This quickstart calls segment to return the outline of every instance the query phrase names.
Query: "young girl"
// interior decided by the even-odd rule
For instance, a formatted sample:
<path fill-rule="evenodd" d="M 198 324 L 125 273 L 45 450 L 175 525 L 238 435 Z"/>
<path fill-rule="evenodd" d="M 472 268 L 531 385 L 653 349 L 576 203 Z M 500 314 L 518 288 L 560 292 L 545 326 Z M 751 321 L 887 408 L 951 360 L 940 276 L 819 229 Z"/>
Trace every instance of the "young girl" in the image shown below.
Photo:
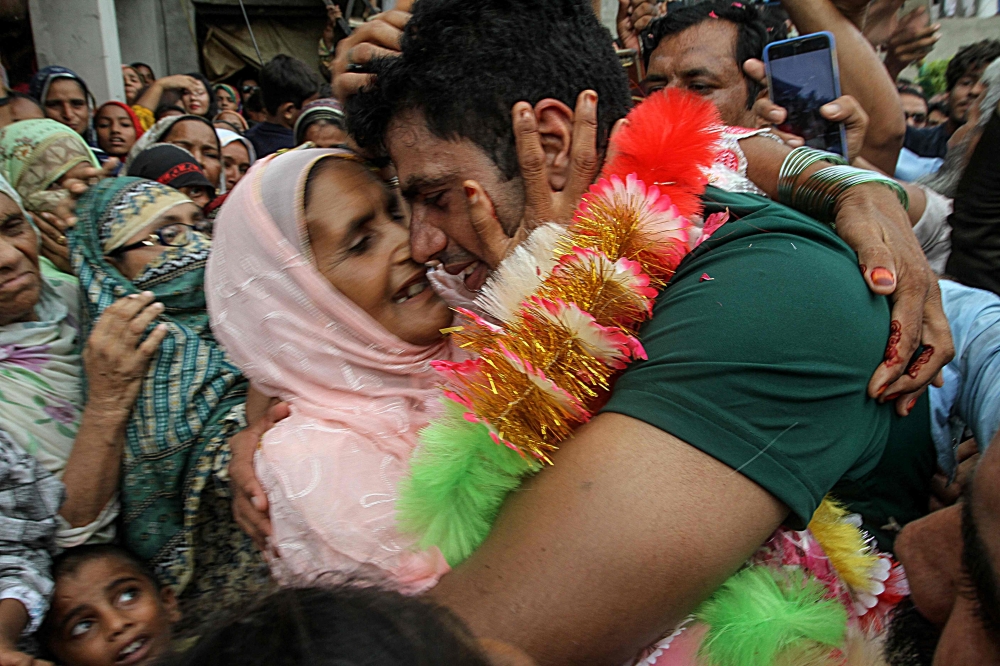
<path fill-rule="evenodd" d="M 438 379 L 428 362 L 454 355 L 439 331 L 451 323 L 450 309 L 428 285 L 424 267 L 411 260 L 408 231 L 394 196 L 371 169 L 348 151 L 307 149 L 268 158 L 253 167 L 219 214 L 206 284 L 213 331 L 258 391 L 291 403 L 291 415 L 266 434 L 256 458 L 256 471 L 268 494 L 273 522 L 271 571 L 284 582 L 311 580 L 329 574 L 369 577 L 386 582 L 405 592 L 418 593 L 434 585 L 449 568 L 438 550 L 417 551 L 412 540 L 397 533 L 395 525 L 396 482 L 406 474 L 419 431 L 437 411 Z"/>

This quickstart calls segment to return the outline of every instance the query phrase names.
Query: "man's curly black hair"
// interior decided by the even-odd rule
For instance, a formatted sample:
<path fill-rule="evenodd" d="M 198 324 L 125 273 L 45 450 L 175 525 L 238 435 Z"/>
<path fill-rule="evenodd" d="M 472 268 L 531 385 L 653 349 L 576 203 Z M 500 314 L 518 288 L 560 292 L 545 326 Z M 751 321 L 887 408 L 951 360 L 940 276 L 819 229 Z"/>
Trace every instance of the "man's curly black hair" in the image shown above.
<path fill-rule="evenodd" d="M 601 26 L 586 0 L 419 0 L 403 33 L 400 56 L 375 60 L 370 67 L 375 81 L 347 102 L 348 131 L 361 146 L 370 150 L 382 150 L 389 121 L 399 113 L 413 110 L 422 113 L 432 134 L 446 140 L 468 138 L 489 154 L 507 180 L 519 174 L 510 110 L 519 100 L 534 104 L 545 98 L 557 99 L 574 109 L 579 93 L 590 88 L 598 93 L 598 146 L 603 152 L 613 124 L 628 113 L 631 102 L 626 75 L 614 51 L 610 34 Z"/>
<path fill-rule="evenodd" d="M 987 66 L 1000 56 L 1000 40 L 985 39 L 961 48 L 949 62 L 946 71 L 947 90 L 951 91 L 962 77 L 974 69 Z"/>

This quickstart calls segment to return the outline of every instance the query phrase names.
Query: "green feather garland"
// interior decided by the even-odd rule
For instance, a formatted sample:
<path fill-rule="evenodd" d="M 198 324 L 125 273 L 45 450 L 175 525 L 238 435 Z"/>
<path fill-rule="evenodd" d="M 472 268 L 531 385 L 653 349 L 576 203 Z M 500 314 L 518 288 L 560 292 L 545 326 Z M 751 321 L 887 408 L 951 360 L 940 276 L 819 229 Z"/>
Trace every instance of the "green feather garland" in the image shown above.
<path fill-rule="evenodd" d="M 823 647 L 833 650 L 842 647 L 846 631 L 847 613 L 837 600 L 824 598 L 825 590 L 819 581 L 806 579 L 799 571 L 786 572 L 773 570 L 765 566 L 752 566 L 735 574 L 695 612 L 696 619 L 709 626 L 698 655 L 711 666 L 771 666 L 787 651 Z"/>
<path fill-rule="evenodd" d="M 488 535 L 501 504 L 508 493 L 520 485 L 522 477 L 540 468 L 539 463 L 523 458 L 519 453 L 493 441 L 486 426 L 481 423 L 471 423 L 463 417 L 466 408 L 451 400 L 445 400 L 445 414 L 431 422 L 420 434 L 421 443 L 411 460 L 409 477 L 400 483 L 396 506 L 399 526 L 404 532 L 420 535 L 419 547 L 438 546 L 451 566 L 455 566 L 468 557 Z"/>

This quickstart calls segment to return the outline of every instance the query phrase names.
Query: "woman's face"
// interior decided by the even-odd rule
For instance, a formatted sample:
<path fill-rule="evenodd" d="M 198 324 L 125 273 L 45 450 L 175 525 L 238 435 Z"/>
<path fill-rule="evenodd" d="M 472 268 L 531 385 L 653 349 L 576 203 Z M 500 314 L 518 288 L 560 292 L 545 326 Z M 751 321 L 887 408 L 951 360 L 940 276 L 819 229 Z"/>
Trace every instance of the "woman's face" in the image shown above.
<path fill-rule="evenodd" d="M 101 109 L 96 116 L 95 125 L 99 147 L 110 155 L 118 157 L 126 156 L 136 140 L 136 129 L 129 114 L 122 108 L 113 104 L 109 104 Z"/>
<path fill-rule="evenodd" d="M 234 186 L 243 178 L 250 166 L 249 155 L 247 148 L 242 141 L 234 140 L 223 148 L 222 152 L 225 174 L 227 191 L 231 191 Z"/>
<path fill-rule="evenodd" d="M 83 135 L 88 127 L 90 116 L 90 111 L 84 89 L 77 80 L 66 78 L 59 78 L 52 81 L 48 89 L 44 103 L 44 109 L 46 117 L 56 120 L 70 127 L 79 134 Z"/>
<path fill-rule="evenodd" d="M 210 105 L 210 101 L 209 92 L 201 82 L 196 80 L 194 84 L 191 88 L 185 90 L 181 98 L 181 101 L 188 114 L 204 116 L 208 112 Z"/>
<path fill-rule="evenodd" d="M 123 79 L 126 97 L 126 101 L 130 104 L 135 102 L 137 95 L 144 85 L 142 80 L 138 73 L 131 67 L 124 67 L 122 71 L 123 73 Z"/>
<path fill-rule="evenodd" d="M 0 193 L 0 326 L 36 319 L 35 308 L 40 296 L 41 286 L 38 258 L 37 237 L 31 225 L 15 202 L 5 194 Z"/>
<path fill-rule="evenodd" d="M 313 142 L 318 148 L 328 148 L 340 145 L 345 143 L 347 138 L 347 132 L 335 124 L 324 120 L 320 120 L 312 123 L 306 129 L 304 136 L 305 140 Z"/>
<path fill-rule="evenodd" d="M 184 203 L 169 209 L 152 223 L 127 240 L 123 245 L 128 245 L 146 240 L 153 241 L 152 245 L 139 247 L 117 255 L 107 257 L 110 261 L 126 279 L 132 280 L 142 274 L 147 265 L 168 249 L 150 236 L 161 230 L 173 225 L 182 224 L 192 227 L 198 226 L 204 219 L 201 209 L 193 203 Z M 186 229 L 186 233 L 195 233 L 190 229 Z"/>
<path fill-rule="evenodd" d="M 225 89 L 220 88 L 215 91 L 216 100 L 219 111 L 235 111 L 239 108 L 236 102 Z"/>
<path fill-rule="evenodd" d="M 205 123 L 193 119 L 176 122 L 164 138 L 164 142 L 176 145 L 186 149 L 193 155 L 203 169 L 208 180 L 214 184 L 218 184 L 222 166 L 218 140 L 213 128 Z"/>
<path fill-rule="evenodd" d="M 425 267 L 413 261 L 410 252 L 408 228 L 397 204 L 397 198 L 361 164 L 334 158 L 320 163 L 309 187 L 306 219 L 314 260 L 318 269 L 332 285 L 398 338 L 415 345 L 431 345 L 441 338 L 440 329 L 450 325 L 452 316 L 448 306 L 428 284 Z"/>

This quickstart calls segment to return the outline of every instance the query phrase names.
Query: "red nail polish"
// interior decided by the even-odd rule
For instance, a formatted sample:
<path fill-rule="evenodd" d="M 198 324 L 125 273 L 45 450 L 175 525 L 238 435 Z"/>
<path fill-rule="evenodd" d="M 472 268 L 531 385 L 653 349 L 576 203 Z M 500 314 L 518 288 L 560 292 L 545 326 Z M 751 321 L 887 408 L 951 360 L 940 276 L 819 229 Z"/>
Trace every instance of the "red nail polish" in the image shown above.
<path fill-rule="evenodd" d="M 895 280 L 893 273 L 884 267 L 877 267 L 871 270 L 871 279 L 873 283 L 879 286 L 894 286 Z"/>
<path fill-rule="evenodd" d="M 867 266 L 864 264 L 860 264 L 859 267 L 863 275 L 867 273 Z"/>
<path fill-rule="evenodd" d="M 882 386 L 876 391 L 876 397 L 880 397 L 885 391 L 888 387 L 890 383 L 887 383 Z"/>
<path fill-rule="evenodd" d="M 914 407 L 917 401 L 917 399 L 915 398 L 911 400 L 907 406 L 906 410 L 907 412 L 911 411 Z"/>
<path fill-rule="evenodd" d="M 896 392 L 885 397 L 885 401 L 890 401 L 894 400 L 900 396 L 902 392 Z"/>
<path fill-rule="evenodd" d="M 468 200 L 472 204 L 476 203 L 477 197 L 477 193 L 475 188 L 468 186 L 464 186 L 464 190 Z"/>

